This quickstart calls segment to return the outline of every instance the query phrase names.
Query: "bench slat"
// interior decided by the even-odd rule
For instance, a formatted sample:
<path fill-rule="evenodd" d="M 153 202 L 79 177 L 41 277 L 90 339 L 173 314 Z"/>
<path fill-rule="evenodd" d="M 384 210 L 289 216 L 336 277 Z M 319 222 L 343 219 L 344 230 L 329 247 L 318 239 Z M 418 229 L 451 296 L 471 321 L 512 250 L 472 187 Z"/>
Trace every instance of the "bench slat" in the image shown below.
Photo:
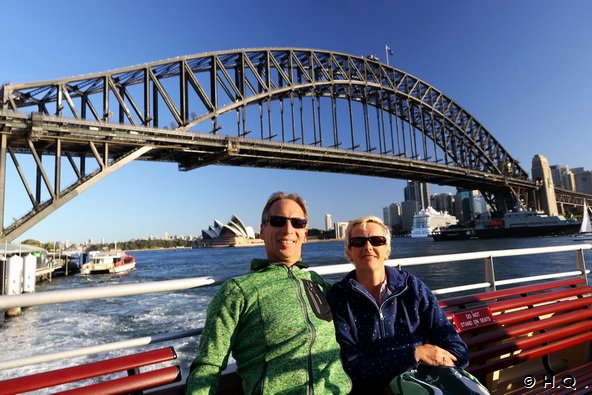
<path fill-rule="evenodd" d="M 579 278 L 573 278 L 535 284 L 520 287 L 516 287 L 490 292 L 484 292 L 476 294 L 445 299 L 440 302 L 440 306 L 445 309 L 455 306 L 461 306 L 474 303 L 490 301 L 496 299 L 503 298 L 547 290 L 584 284 L 584 279 L 577 277 Z"/>
<path fill-rule="evenodd" d="M 93 394 L 110 395 L 127 394 L 176 382 L 180 380 L 180 368 L 177 366 L 170 366 L 164 368 L 106 381 L 56 393 L 64 395 Z"/>
<path fill-rule="evenodd" d="M 588 294 L 592 291 L 589 287 L 578 287 L 576 288 L 570 288 L 565 290 L 561 290 L 537 294 L 491 303 L 489 305 L 492 312 L 499 312 L 517 308 L 530 306 L 555 300 Z"/>
<path fill-rule="evenodd" d="M 500 324 L 508 326 L 516 323 L 546 315 L 570 310 L 581 309 L 592 305 L 592 299 L 585 297 L 579 297 L 578 299 L 564 300 L 523 310 L 501 314 L 496 316 L 496 321 Z"/>
<path fill-rule="evenodd" d="M 518 311 L 503 313 L 495 316 L 496 323 L 506 325 L 508 325 L 545 315 L 562 311 L 572 310 L 578 308 L 584 307 L 592 304 L 585 296 L 589 294 L 583 287 L 577 287 L 581 292 L 571 296 L 573 298 L 577 298 L 578 299 L 556 301 L 558 302 L 523 309 Z M 477 308 L 485 306 L 481 304 L 477 306 L 472 306 L 468 308 L 463 308 L 462 310 L 448 311 L 446 313 L 449 320 L 452 319 L 453 314 L 457 314 L 465 312 L 469 312 Z M 552 298 L 546 302 L 554 300 Z"/>
<path fill-rule="evenodd" d="M 541 345 L 545 343 L 564 338 L 568 338 L 575 333 L 579 333 L 592 330 L 592 321 L 588 320 L 587 321 L 579 322 L 575 324 L 548 331 L 538 334 L 517 339 L 509 342 L 498 344 L 494 346 L 489 346 L 482 350 L 471 353 L 471 362 L 481 362 L 497 355 L 501 355 L 520 350 L 526 350 Z"/>
<path fill-rule="evenodd" d="M 558 315 L 547 319 L 525 322 L 525 323 L 512 326 L 504 326 L 489 332 L 485 332 L 470 338 L 464 338 L 465 342 L 469 348 L 474 348 L 483 344 L 490 344 L 496 341 L 508 338 L 512 338 L 532 332 L 550 328 L 592 318 L 592 309 L 586 309 Z M 583 300 L 589 305 L 590 301 Z M 497 323 L 502 325 L 501 319 Z M 504 318 L 502 316 L 498 318 Z"/>
<path fill-rule="evenodd" d="M 64 368 L 30 375 L 17 378 L 0 381 L 0 394 L 20 393 L 91 378 L 117 372 L 172 360 L 177 357 L 173 347 L 164 348 L 143 352 L 131 355 Z"/>
<path fill-rule="evenodd" d="M 576 335 L 547 345 L 541 346 L 535 349 L 527 350 L 515 355 L 480 366 L 475 367 L 466 369 L 477 376 L 485 373 L 489 373 L 500 369 L 515 365 L 522 362 L 536 358 L 580 344 L 592 340 L 592 332 L 589 332 Z"/>
<path fill-rule="evenodd" d="M 486 308 L 494 323 L 487 325 L 476 325 L 462 328 L 461 336 L 470 350 L 470 364 L 467 370 L 482 380 L 486 380 L 488 374 L 531 360 L 541 359 L 538 374 L 552 377 L 543 364 L 542 357 L 570 348 L 592 342 L 592 288 L 587 285 L 583 277 L 579 277 L 505 289 L 498 291 L 481 293 L 442 300 L 438 303 L 445 311 L 449 319 L 478 312 Z M 589 385 L 592 389 L 592 361 L 584 369 L 558 373 L 555 377 L 561 378 L 568 374 L 574 374 L 578 384 Z M 512 383 L 514 372 L 508 375 L 490 376 L 490 380 Z M 538 390 L 531 393 L 542 393 L 544 389 L 542 382 L 537 382 Z M 570 387 L 566 393 L 575 393 Z M 548 393 L 558 393 L 556 388 Z"/>

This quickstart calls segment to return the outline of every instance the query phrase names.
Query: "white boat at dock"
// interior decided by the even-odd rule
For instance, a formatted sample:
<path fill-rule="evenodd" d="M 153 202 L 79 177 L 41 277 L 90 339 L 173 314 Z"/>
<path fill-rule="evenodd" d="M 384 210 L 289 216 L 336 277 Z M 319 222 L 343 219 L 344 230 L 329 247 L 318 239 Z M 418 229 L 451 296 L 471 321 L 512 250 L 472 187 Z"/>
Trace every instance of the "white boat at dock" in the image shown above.
<path fill-rule="evenodd" d="M 426 264 L 429 268 L 452 267 L 457 274 L 455 283 L 432 290 L 442 302 L 473 296 L 473 300 L 488 300 L 489 295 L 495 298 L 492 310 L 486 313 L 481 307 L 471 311 L 474 318 L 479 313 L 497 326 L 486 327 L 486 338 L 497 332 L 504 334 L 506 325 L 497 322 L 518 315 L 526 315 L 538 308 L 549 310 L 541 320 L 550 316 L 563 317 L 564 312 L 551 310 L 556 305 L 545 300 L 528 299 L 527 306 L 516 307 L 514 298 L 509 302 L 496 302 L 503 292 L 519 288 L 547 287 L 551 283 L 567 283 L 580 284 L 565 287 L 558 305 L 579 303 L 568 315 L 582 317 L 574 326 L 577 330 L 566 324 L 556 334 L 547 327 L 509 335 L 515 337 L 516 342 L 510 341 L 506 346 L 526 343 L 543 336 L 545 344 L 522 352 L 507 351 L 511 359 L 487 359 L 487 364 L 504 365 L 493 373 L 488 373 L 483 381 L 493 394 L 521 394 L 531 390 L 543 392 L 544 377 L 551 377 L 545 369 L 546 359 L 552 359 L 555 367 L 569 367 L 592 363 L 592 329 L 588 323 L 592 305 L 584 254 L 592 250 L 592 245 L 584 243 L 545 247 L 510 249 L 391 259 L 385 264 L 407 270 L 422 270 Z M 174 345 L 176 351 L 189 353 L 193 358 L 195 350 L 185 350 L 188 341 L 201 335 L 202 327 L 187 328 L 181 323 L 182 330 L 163 327 L 137 338 L 116 339 L 102 344 L 83 343 L 49 352 L 24 357 L 8 353 L 0 358 L 0 389 L 4 380 L 24 376 L 33 372 L 48 371 L 72 365 L 72 358 L 86 356 L 90 360 L 104 360 L 114 355 L 128 355 L 166 345 Z M 208 276 L 82 288 L 48 291 L 10 296 L 0 296 L 0 311 L 13 308 L 112 298 L 133 298 L 139 294 L 144 301 L 149 293 L 170 293 L 218 285 L 227 279 Z M 534 256 L 540 263 L 533 272 L 524 277 L 515 274 L 510 277 L 500 275 L 510 257 L 529 258 Z M 242 393 L 235 371 L 236 366 L 230 366 L 222 378 L 218 393 Z M 166 394 L 183 394 L 190 361 L 178 359 L 164 364 L 179 364 L 182 372 L 182 381 L 167 386 Z M 330 276 L 349 272 L 354 267 L 350 264 L 339 263 L 326 266 L 316 266 L 311 269 L 323 276 Z M 562 351 L 539 355 L 539 349 L 560 347 Z M 72 383 L 50 388 L 52 392 L 74 388 Z M 539 319 L 535 317 L 521 326 L 541 326 Z M 465 274 L 478 268 L 481 275 L 471 279 Z M 584 296 L 573 296 L 572 287 L 586 292 Z M 475 362 L 467 370 L 483 368 L 481 362 Z M 556 258 L 565 264 L 557 271 Z M 569 343 L 569 350 L 564 350 L 562 344 Z M 486 361 L 487 355 L 479 355 L 480 360 Z M 588 385 L 583 380 L 573 385 Z M 525 376 L 532 377 L 532 381 L 524 381 Z M 451 319 L 459 318 L 451 312 Z M 459 322 L 468 326 L 468 320 Z M 96 331 L 101 331 L 101 326 L 97 325 Z M 494 348 L 479 353 L 486 354 Z M 556 337 L 560 334 L 568 339 Z M 540 295 L 550 294 L 545 291 Z"/>
<path fill-rule="evenodd" d="M 80 269 L 80 273 L 85 275 L 92 274 L 117 273 L 126 272 L 135 269 L 136 264 L 134 256 L 121 252 L 115 253 L 95 253 L 90 255 L 90 260 L 82 265 Z"/>

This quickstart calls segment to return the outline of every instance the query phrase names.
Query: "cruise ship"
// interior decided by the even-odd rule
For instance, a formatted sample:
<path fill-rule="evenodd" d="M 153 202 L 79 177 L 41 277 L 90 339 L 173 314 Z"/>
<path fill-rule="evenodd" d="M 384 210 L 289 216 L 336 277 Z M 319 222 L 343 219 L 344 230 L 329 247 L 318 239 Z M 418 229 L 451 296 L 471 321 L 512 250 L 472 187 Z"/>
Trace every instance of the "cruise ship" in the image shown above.
<path fill-rule="evenodd" d="M 426 208 L 419 211 L 413 218 L 413 225 L 411 233 L 411 238 L 422 238 L 431 237 L 434 229 L 439 228 L 445 228 L 458 223 L 457 217 L 451 215 L 446 212 L 441 212 L 436 210 L 430 206 Z"/>

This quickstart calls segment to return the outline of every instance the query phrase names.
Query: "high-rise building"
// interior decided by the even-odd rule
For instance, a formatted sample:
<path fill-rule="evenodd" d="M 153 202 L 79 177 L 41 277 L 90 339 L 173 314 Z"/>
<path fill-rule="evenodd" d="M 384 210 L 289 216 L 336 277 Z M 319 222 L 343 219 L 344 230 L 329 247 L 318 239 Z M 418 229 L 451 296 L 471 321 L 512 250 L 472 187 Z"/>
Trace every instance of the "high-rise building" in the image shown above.
<path fill-rule="evenodd" d="M 428 187 L 427 183 L 423 182 L 408 180 L 407 185 L 404 189 L 404 197 L 405 201 L 413 200 L 417 203 L 418 207 L 417 211 L 427 208 L 430 204 Z"/>
<path fill-rule="evenodd" d="M 348 223 L 349 222 L 335 222 L 335 225 L 336 239 L 343 239 L 345 236 L 345 231 L 347 227 Z"/>
<path fill-rule="evenodd" d="M 592 171 L 586 170 L 581 167 L 572 169 L 574 174 L 575 184 L 575 190 L 578 192 L 592 194 Z"/>
<path fill-rule="evenodd" d="M 461 224 L 466 225 L 470 225 L 471 221 L 478 217 L 483 213 L 487 213 L 487 205 L 485 200 L 481 193 L 477 190 L 469 190 L 458 188 L 453 203 L 453 209 L 452 211 Z"/>
<path fill-rule="evenodd" d="M 434 209 L 443 213 L 446 212 L 453 213 L 453 197 L 451 193 L 437 193 L 430 196 L 430 204 Z"/>
<path fill-rule="evenodd" d="M 390 212 L 390 206 L 385 206 L 387 207 L 383 207 L 383 220 L 385 225 L 390 228 L 391 227 Z"/>
<path fill-rule="evenodd" d="M 331 214 L 327 213 L 325 216 L 325 230 L 328 231 L 333 230 L 333 225 L 332 218 Z"/>
<path fill-rule="evenodd" d="M 407 200 L 401 203 L 402 219 L 402 231 L 407 233 L 411 232 L 413 224 L 413 218 L 416 213 L 420 210 L 418 202 L 414 200 Z"/>
<path fill-rule="evenodd" d="M 388 206 L 383 208 L 383 218 L 384 222 L 389 228 L 393 233 L 399 233 L 401 230 L 402 220 L 401 205 L 397 203 L 393 203 Z"/>
<path fill-rule="evenodd" d="M 560 188 L 572 191 L 576 191 L 575 179 L 574 172 L 567 166 L 552 165 L 550 168 L 553 181 L 554 185 Z"/>

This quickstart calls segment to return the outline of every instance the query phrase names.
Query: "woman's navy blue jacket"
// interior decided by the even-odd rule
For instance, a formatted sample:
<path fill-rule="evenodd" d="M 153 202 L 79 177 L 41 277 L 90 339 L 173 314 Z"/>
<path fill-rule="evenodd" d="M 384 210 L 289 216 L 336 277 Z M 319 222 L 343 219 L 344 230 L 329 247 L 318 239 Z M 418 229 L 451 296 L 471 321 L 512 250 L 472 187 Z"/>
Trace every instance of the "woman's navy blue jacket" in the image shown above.
<path fill-rule="evenodd" d="M 387 285 L 391 293 L 379 306 L 371 295 L 356 279 L 355 269 L 342 280 L 331 287 L 328 296 L 336 330 L 337 339 L 341 347 L 342 362 L 353 383 L 353 393 L 369 393 L 381 391 L 396 375 L 417 366 L 415 355 L 415 345 L 432 344 L 445 349 L 457 357 L 456 365 L 463 368 L 468 365 L 468 349 L 439 306 L 436 298 L 424 283 L 412 274 L 386 266 Z"/>

